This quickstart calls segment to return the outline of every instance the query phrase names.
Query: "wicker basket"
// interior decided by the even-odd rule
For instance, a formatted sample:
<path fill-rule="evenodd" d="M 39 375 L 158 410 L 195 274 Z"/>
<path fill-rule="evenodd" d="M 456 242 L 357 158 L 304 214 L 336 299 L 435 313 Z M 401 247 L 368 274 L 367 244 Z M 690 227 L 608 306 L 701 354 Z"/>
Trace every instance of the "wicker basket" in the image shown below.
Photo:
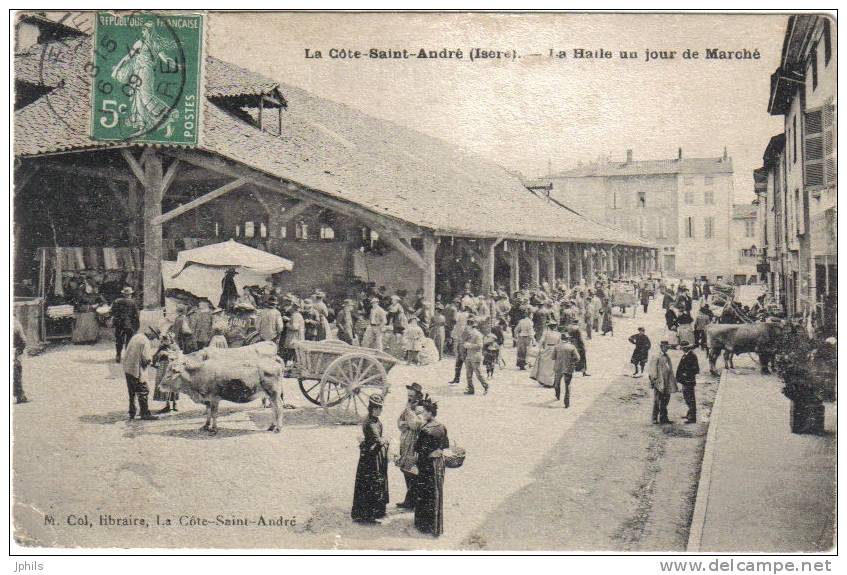
<path fill-rule="evenodd" d="M 457 446 L 452 446 L 442 451 L 446 468 L 458 468 L 462 466 L 466 457 L 466 450 Z"/>

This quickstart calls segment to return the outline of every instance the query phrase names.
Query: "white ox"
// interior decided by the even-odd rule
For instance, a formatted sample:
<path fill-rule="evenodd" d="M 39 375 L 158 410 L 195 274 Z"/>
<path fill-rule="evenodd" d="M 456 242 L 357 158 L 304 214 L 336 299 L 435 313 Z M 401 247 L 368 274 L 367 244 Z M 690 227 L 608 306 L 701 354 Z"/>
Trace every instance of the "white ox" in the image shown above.
<path fill-rule="evenodd" d="M 171 360 L 159 388 L 166 392 L 184 392 L 195 402 L 206 405 L 206 421 L 203 429 L 214 435 L 217 431 L 217 412 L 219 401 L 224 400 L 236 403 L 248 403 L 260 397 L 269 398 L 274 420 L 268 431 L 281 432 L 281 404 L 283 364 L 276 354 L 276 344 L 264 342 L 245 347 L 229 349 L 208 348 L 188 355 L 178 355 Z"/>

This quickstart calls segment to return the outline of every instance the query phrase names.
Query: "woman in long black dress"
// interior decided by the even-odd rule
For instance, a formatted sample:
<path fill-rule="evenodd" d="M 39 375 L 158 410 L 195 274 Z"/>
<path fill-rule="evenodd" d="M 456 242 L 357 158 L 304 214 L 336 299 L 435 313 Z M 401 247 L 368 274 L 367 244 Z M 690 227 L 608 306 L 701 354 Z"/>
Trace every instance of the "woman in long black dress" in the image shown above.
<path fill-rule="evenodd" d="M 419 409 L 425 422 L 420 430 L 416 444 L 418 474 L 417 493 L 418 499 L 416 503 L 414 523 L 416 528 L 423 533 L 427 533 L 437 537 L 444 532 L 443 493 L 445 466 L 442 450 L 450 446 L 446 429 L 436 418 L 438 405 L 427 397 L 421 401 Z"/>
<path fill-rule="evenodd" d="M 364 439 L 360 445 L 360 455 L 357 468 L 351 517 L 354 521 L 367 524 L 379 523 L 377 520 L 385 516 L 389 496 L 387 476 L 388 462 L 387 454 L 388 440 L 382 437 L 383 428 L 379 418 L 383 408 L 383 398 L 377 394 L 370 397 L 368 409 L 368 416 L 364 422 L 362 427 Z"/>

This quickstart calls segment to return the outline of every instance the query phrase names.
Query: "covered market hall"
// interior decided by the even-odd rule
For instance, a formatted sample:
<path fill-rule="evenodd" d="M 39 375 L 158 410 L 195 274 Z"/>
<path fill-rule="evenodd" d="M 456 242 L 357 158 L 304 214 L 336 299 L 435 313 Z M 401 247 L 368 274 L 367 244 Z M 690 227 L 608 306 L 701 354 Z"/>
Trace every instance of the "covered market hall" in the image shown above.
<path fill-rule="evenodd" d="M 277 287 L 301 295 L 320 288 L 333 298 L 344 297 L 368 285 L 422 292 L 429 303 L 449 297 L 469 286 L 482 293 L 499 286 L 510 291 L 545 281 L 590 282 L 601 272 L 623 277 L 657 271 L 657 247 L 551 201 L 542 190 L 527 189 L 518 177 L 451 144 L 311 94 L 212 57 L 205 57 L 205 86 L 199 142 L 195 147 L 96 141 L 89 136 L 91 88 L 84 71 L 91 48 L 89 35 L 55 33 L 15 56 L 15 294 L 21 302 L 41 301 L 56 306 L 70 282 L 81 283 L 91 272 L 116 295 L 126 283 L 140 292 L 145 310 L 160 310 L 163 304 L 162 262 L 176 260 L 179 251 L 231 240 L 289 259 L 294 269 L 274 276 Z M 43 58 L 46 49 L 55 57 Z"/>

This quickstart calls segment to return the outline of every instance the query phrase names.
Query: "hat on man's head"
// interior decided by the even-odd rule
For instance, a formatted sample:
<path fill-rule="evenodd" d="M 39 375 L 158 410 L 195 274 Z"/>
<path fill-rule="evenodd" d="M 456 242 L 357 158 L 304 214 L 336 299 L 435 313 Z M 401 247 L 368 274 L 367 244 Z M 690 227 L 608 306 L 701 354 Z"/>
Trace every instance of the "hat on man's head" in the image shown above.
<path fill-rule="evenodd" d="M 411 385 L 407 385 L 406 388 L 409 390 L 414 391 L 418 394 L 423 395 L 423 391 L 422 387 L 419 383 L 415 382 L 414 381 Z"/>
<path fill-rule="evenodd" d="M 696 347 L 687 341 L 683 340 L 684 341 L 680 341 L 680 348 L 687 351 L 687 350 L 692 349 Z"/>
<path fill-rule="evenodd" d="M 668 340 L 661 340 L 660 343 L 660 345 L 670 346 L 670 344 Z"/>
<path fill-rule="evenodd" d="M 124 286 L 126 287 L 122 288 L 121 293 L 124 295 L 132 295 L 134 292 L 133 288 L 129 286 Z"/>
<path fill-rule="evenodd" d="M 384 407 L 384 400 L 381 394 L 373 394 L 369 399 L 369 407 Z"/>

